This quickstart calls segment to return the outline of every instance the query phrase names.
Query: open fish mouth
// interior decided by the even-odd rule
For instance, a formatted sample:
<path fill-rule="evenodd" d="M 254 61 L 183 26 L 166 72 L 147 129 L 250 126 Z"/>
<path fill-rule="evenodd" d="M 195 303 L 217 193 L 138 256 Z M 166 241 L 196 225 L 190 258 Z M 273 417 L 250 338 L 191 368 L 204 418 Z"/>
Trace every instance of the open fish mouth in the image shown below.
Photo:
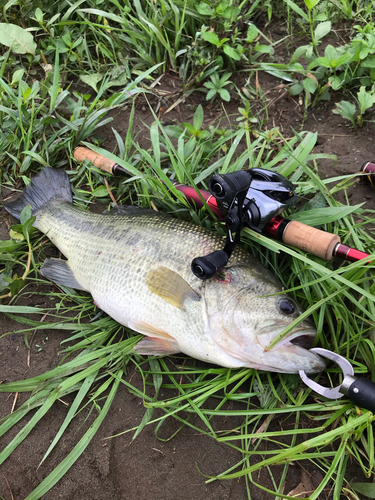
<path fill-rule="evenodd" d="M 267 370 L 288 373 L 297 373 L 301 368 L 307 373 L 317 373 L 325 369 L 326 365 L 323 359 L 310 350 L 314 342 L 316 335 L 316 330 L 307 326 L 295 329 L 268 351 L 267 348 L 275 337 L 288 325 L 279 325 L 272 330 L 268 325 L 257 338 L 259 345 L 264 349 L 263 354 L 263 365 L 267 365 Z"/>
<path fill-rule="evenodd" d="M 303 334 L 300 335 L 290 340 L 290 343 L 297 346 L 308 350 L 312 348 L 313 346 L 315 335 Z"/>
<path fill-rule="evenodd" d="M 308 350 L 313 347 L 314 340 L 316 336 L 316 330 L 312 328 L 311 329 L 305 328 L 297 328 L 295 329 L 284 338 L 277 343 L 269 352 L 282 348 L 287 347 L 293 347 L 293 346 L 301 348 Z M 280 326 L 279 323 L 276 330 L 267 328 L 267 332 L 263 330 L 260 335 L 257 336 L 259 344 L 266 349 L 272 341 L 287 325 Z"/>
<path fill-rule="evenodd" d="M 308 350 L 312 348 L 316 335 L 316 330 L 308 330 L 304 329 L 296 332 L 295 331 L 290 335 L 286 337 L 277 344 L 276 343 L 275 349 L 283 347 L 294 346 Z"/>

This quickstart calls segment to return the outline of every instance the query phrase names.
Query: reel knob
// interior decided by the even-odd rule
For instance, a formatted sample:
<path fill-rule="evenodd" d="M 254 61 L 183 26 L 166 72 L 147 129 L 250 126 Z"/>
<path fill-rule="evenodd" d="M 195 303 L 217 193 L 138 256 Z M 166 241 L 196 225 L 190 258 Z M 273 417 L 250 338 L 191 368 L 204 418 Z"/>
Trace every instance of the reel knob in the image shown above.
<path fill-rule="evenodd" d="M 209 279 L 215 276 L 216 272 L 226 266 L 228 262 L 229 258 L 227 253 L 223 250 L 219 250 L 211 253 L 206 256 L 194 258 L 191 264 L 191 268 L 194 275 L 200 279 L 204 280 Z"/>
<path fill-rule="evenodd" d="M 218 200 L 227 202 L 230 205 L 240 192 L 247 191 L 251 182 L 251 176 L 248 171 L 239 170 L 225 175 L 219 174 L 214 174 L 209 181 L 209 189 L 212 195 Z"/>

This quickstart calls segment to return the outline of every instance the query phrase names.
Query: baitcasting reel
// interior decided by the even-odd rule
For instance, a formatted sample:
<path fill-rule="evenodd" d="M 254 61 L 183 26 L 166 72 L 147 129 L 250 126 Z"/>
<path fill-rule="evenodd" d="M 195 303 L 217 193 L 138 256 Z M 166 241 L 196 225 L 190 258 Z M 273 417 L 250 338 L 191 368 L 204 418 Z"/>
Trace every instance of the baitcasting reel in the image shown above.
<path fill-rule="evenodd" d="M 278 173 L 259 168 L 254 168 L 246 171 L 238 171 L 227 174 L 214 174 L 209 182 L 209 190 L 215 198 L 220 209 L 225 216 L 227 234 L 224 249 L 215 251 L 205 256 L 194 258 L 191 265 L 193 273 L 199 278 L 204 280 L 214 277 L 216 272 L 226 266 L 235 246 L 239 242 L 241 229 L 246 226 L 260 233 L 271 219 L 282 212 L 289 206 L 295 203 L 297 198 L 293 184 L 287 179 Z"/>

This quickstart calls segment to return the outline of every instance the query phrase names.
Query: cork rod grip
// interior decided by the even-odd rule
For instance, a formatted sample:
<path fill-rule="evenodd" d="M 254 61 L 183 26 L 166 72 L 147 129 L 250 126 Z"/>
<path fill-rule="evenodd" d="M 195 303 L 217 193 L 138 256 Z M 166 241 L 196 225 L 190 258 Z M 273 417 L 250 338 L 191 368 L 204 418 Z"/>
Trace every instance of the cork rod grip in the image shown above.
<path fill-rule="evenodd" d="M 74 157 L 77 161 L 81 162 L 87 160 L 95 166 L 101 170 L 110 174 L 114 174 L 114 168 L 117 164 L 113 161 L 85 147 L 78 146 L 74 151 Z"/>
<path fill-rule="evenodd" d="M 282 237 L 282 241 L 287 244 L 291 245 L 320 257 L 327 261 L 331 260 L 333 257 L 333 252 L 336 244 L 341 242 L 340 237 L 337 235 L 320 230 L 306 225 L 296 221 L 290 221 L 284 230 Z"/>

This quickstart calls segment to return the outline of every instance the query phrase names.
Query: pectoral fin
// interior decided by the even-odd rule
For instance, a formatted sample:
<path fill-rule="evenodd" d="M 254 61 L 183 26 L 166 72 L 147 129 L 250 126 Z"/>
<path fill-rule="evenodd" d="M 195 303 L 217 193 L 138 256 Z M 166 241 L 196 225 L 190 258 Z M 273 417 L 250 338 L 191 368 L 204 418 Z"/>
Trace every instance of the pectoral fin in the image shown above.
<path fill-rule="evenodd" d="M 173 339 L 173 342 L 169 342 L 168 340 L 158 338 L 146 337 L 135 346 L 134 350 L 140 354 L 145 355 L 153 355 L 157 356 L 164 355 L 171 355 L 180 352 L 177 344 Z"/>
<path fill-rule="evenodd" d="M 192 300 L 200 300 L 200 296 L 195 291 L 179 274 L 163 266 L 149 272 L 146 278 L 146 283 L 150 291 L 160 297 L 167 302 L 180 309 L 185 310 L 184 304 L 185 300 L 189 298 Z"/>
<path fill-rule="evenodd" d="M 134 330 L 147 336 L 139 342 L 135 348 L 135 351 L 144 355 L 165 355 L 174 354 L 180 352 L 179 346 L 173 337 L 171 337 L 168 333 L 142 321 L 137 322 L 129 322 L 128 326 Z"/>
<path fill-rule="evenodd" d="M 174 338 L 166 332 L 151 325 L 143 321 L 128 321 L 128 327 L 144 335 L 161 339 L 175 342 Z"/>
<path fill-rule="evenodd" d="M 69 266 L 68 261 L 54 258 L 50 258 L 45 260 L 40 270 L 42 275 L 59 285 L 65 286 L 80 290 L 89 291 L 84 286 L 80 284 L 74 275 L 73 272 Z"/>

